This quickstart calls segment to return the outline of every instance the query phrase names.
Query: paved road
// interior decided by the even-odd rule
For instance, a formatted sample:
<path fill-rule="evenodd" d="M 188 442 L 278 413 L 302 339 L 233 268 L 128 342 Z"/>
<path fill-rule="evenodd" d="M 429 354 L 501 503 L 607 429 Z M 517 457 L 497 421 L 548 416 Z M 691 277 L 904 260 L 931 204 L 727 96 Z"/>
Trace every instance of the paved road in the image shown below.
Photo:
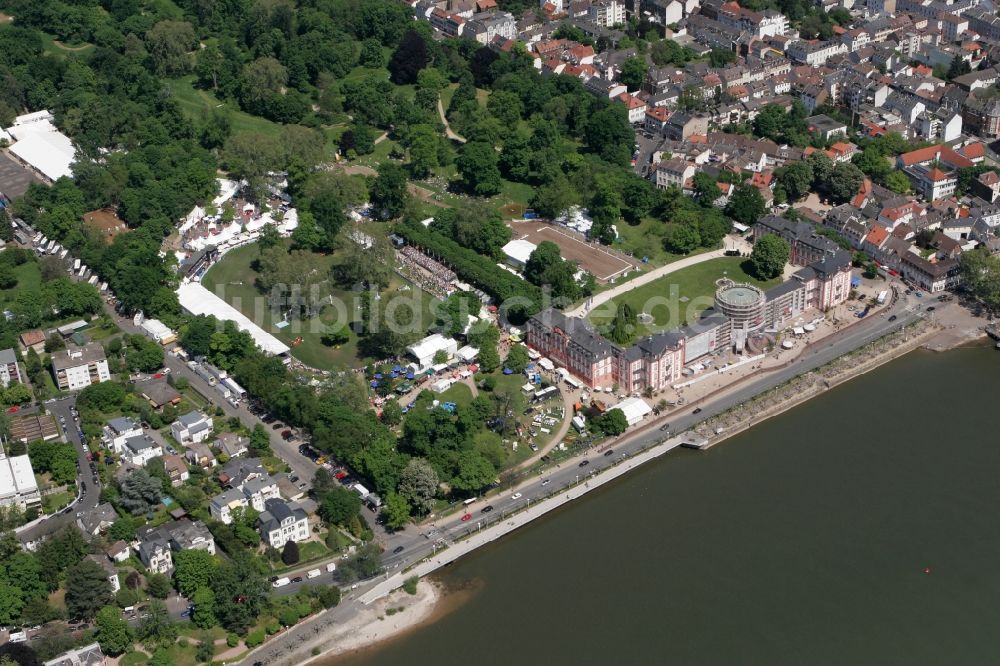
<path fill-rule="evenodd" d="M 69 512 L 55 514 L 32 526 L 17 533 L 21 542 L 26 544 L 50 535 L 67 525 L 75 522 L 77 513 L 93 509 L 98 503 L 100 487 L 93 479 L 89 469 L 89 462 L 84 451 L 72 410 L 75 403 L 75 395 L 45 402 L 45 407 L 59 422 L 61 417 L 65 419 L 65 429 L 60 423 L 60 429 L 66 439 L 74 444 L 77 450 L 80 473 L 78 480 L 84 480 L 87 484 L 87 493 L 81 497 L 78 495 Z"/>
<path fill-rule="evenodd" d="M 656 280 L 664 276 L 688 267 L 725 256 L 725 249 L 738 249 L 743 252 L 750 252 L 750 247 L 742 237 L 730 235 L 723 240 L 725 248 L 683 258 L 655 269 L 605 291 L 600 292 L 572 310 L 566 311 L 566 316 L 583 317 L 604 303 L 620 295 Z"/>

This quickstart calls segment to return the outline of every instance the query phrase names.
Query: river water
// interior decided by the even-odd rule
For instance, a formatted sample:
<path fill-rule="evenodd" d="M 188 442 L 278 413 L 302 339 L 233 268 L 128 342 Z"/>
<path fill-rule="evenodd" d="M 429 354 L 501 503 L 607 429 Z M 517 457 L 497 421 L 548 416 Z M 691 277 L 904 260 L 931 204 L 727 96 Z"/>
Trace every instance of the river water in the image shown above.
<path fill-rule="evenodd" d="M 450 588 L 472 590 L 464 603 L 429 625 L 363 654 L 328 662 L 350 666 L 396 665 L 418 666 L 544 664 L 795 664 L 988 664 L 1000 660 L 1000 442 L 993 417 L 1000 409 L 1000 353 L 987 347 L 936 354 L 917 351 L 704 452 L 678 450 L 444 570 L 437 578 Z"/>

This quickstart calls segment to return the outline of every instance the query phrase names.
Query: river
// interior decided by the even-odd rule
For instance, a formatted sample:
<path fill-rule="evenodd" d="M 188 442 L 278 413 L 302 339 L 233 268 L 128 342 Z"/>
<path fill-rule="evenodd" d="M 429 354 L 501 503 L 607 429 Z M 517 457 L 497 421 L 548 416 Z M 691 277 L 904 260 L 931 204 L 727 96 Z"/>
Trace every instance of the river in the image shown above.
<path fill-rule="evenodd" d="M 941 353 L 915 352 L 704 452 L 678 450 L 448 568 L 437 578 L 449 588 L 467 590 L 466 601 L 428 626 L 360 655 L 327 661 L 338 666 L 406 665 L 415 666 L 542 664 L 813 664 L 995 664 L 1000 650 L 1000 442 L 991 414 L 998 409 L 1000 354 L 988 347 Z"/>

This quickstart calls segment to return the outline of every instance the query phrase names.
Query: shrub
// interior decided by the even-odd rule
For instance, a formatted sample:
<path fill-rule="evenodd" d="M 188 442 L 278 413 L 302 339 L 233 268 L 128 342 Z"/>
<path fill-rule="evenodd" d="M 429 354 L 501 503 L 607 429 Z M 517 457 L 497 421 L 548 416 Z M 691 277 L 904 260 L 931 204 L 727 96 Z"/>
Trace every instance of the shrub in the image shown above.
<path fill-rule="evenodd" d="M 253 648 L 258 646 L 264 642 L 265 638 L 264 630 L 257 630 L 250 633 L 245 640 L 245 644 L 247 648 Z"/>
<path fill-rule="evenodd" d="M 283 626 L 290 627 L 297 623 L 299 619 L 299 615 L 296 608 L 285 608 L 279 613 L 278 620 Z"/>
<path fill-rule="evenodd" d="M 268 635 L 272 635 L 278 633 L 281 628 L 279 621 L 275 620 L 270 622 L 266 625 L 265 630 Z"/>
<path fill-rule="evenodd" d="M 403 590 L 409 594 L 414 595 L 416 594 L 419 577 L 413 576 L 404 581 L 403 586 L 402 585 Z"/>
<path fill-rule="evenodd" d="M 239 643 L 239 636 L 234 633 L 228 633 L 226 639 L 227 646 L 231 648 L 236 647 Z"/>
<path fill-rule="evenodd" d="M 334 585 L 325 589 L 320 592 L 319 599 L 324 608 L 333 608 L 339 604 L 341 597 L 341 592 L 338 586 Z"/>

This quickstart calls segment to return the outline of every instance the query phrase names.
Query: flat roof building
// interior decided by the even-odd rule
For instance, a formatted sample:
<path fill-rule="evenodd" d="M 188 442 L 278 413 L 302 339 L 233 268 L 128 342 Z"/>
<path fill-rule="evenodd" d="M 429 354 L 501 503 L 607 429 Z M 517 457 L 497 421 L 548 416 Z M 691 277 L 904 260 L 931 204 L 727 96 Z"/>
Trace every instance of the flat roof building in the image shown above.
<path fill-rule="evenodd" d="M 82 347 L 63 350 L 51 354 L 52 371 L 57 385 L 60 390 L 78 390 L 110 379 L 110 372 L 103 347 L 96 343 L 91 343 Z"/>
<path fill-rule="evenodd" d="M 0 505 L 18 504 L 22 509 L 40 504 L 40 494 L 28 454 L 9 457 L 0 453 Z"/>

